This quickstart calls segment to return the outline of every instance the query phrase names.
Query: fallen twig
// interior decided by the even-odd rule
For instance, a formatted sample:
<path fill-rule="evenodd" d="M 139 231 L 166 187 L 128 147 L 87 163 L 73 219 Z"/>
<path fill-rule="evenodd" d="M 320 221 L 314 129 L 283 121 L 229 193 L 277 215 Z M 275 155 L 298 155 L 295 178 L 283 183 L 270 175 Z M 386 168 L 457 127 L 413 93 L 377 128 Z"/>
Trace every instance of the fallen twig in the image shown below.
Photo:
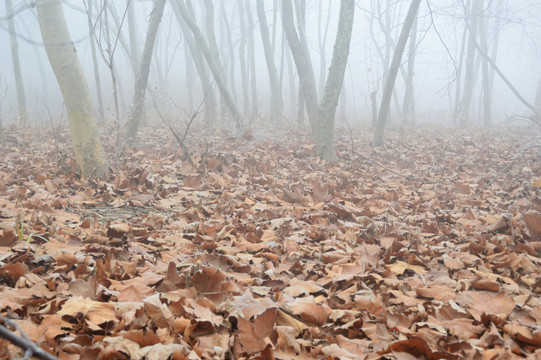
<path fill-rule="evenodd" d="M 17 324 L 10 320 L 4 317 L 0 317 L 0 321 L 12 327 L 19 332 L 21 336 L 16 335 L 13 331 L 9 330 L 6 326 L 0 325 L 0 337 L 2 337 L 9 341 L 15 345 L 25 350 L 24 359 L 28 359 L 33 356 L 39 359 L 50 360 L 58 360 L 56 357 L 50 354 L 29 339 L 23 331 L 19 328 Z"/>

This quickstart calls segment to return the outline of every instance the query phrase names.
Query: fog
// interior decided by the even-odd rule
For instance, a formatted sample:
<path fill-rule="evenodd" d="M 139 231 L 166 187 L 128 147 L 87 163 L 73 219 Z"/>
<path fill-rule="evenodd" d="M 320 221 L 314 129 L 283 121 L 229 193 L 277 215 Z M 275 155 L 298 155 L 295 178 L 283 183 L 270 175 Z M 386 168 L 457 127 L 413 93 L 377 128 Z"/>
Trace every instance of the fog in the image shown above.
<path fill-rule="evenodd" d="M 464 10 L 461 1 L 435 0 L 421 3 L 419 19 L 413 84 L 417 123 L 434 122 L 449 125 L 453 124 L 453 110 L 465 20 Z M 338 113 L 352 123 L 369 123 L 371 114 L 370 93 L 375 92 L 381 97 L 386 67 L 377 51 L 385 52 L 386 39 L 378 22 L 378 6 L 382 10 L 381 22 L 390 21 L 392 42 L 391 55 L 410 3 L 404 0 L 389 0 L 390 16 L 385 13 L 386 1 L 356 1 L 355 17 L 349 56 Z M 533 0 L 505 0 L 499 10 L 495 0 L 485 2 L 485 11 L 489 48 L 498 40 L 498 50 L 494 61 L 525 99 L 533 103 L 541 73 L 541 3 Z M 147 92 L 147 107 L 152 111 L 150 96 L 157 96 L 161 106 L 181 112 L 192 112 L 204 98 L 205 92 L 197 78 L 197 74 L 178 22 L 168 1 L 158 32 L 149 77 L 149 85 L 152 95 Z M 49 122 L 49 113 L 54 121 L 60 121 L 64 113 L 62 97 L 44 49 L 33 1 L 14 1 L 14 19 L 30 124 Z M 214 1 L 214 25 L 224 74 L 233 89 L 234 99 L 245 114 L 246 110 L 241 81 L 241 63 L 238 56 L 241 36 L 238 6 L 238 1 Z M 118 82 L 120 118 L 125 119 L 133 97 L 135 76 L 127 49 L 130 37 L 128 23 L 125 18 L 127 1 L 110 1 L 109 28 L 113 41 L 118 34 L 113 61 Z M 321 41 L 328 20 L 328 31 L 324 47 L 325 69 L 330 65 L 336 33 L 340 3 L 336 1 L 310 1 L 306 1 L 306 32 L 308 45 L 320 96 Z M 280 11 L 272 12 L 280 1 L 264 1 L 271 38 L 275 39 L 274 58 L 277 70 L 281 74 L 285 116 L 292 125 L 297 117 L 297 93 L 290 90 L 291 77 L 297 90 L 298 80 L 294 65 L 288 65 L 289 50 L 283 34 Z M 98 102 L 86 10 L 91 0 L 63 0 L 63 7 L 73 43 L 85 73 L 94 105 Z M 1 91 L 0 114 L 5 125 L 18 122 L 17 95 L 10 46 L 7 11 L 2 5 L 0 17 L 0 87 Z M 115 110 L 110 72 L 104 60 L 107 56 L 104 23 L 97 20 L 98 11 L 103 8 L 103 0 L 94 1 L 93 20 L 96 26 L 97 56 L 102 94 L 107 118 L 113 119 Z M 253 30 L 259 117 L 269 117 L 270 95 L 269 80 L 254 2 L 250 2 L 254 25 Z M 492 121 L 498 123 L 515 114 L 530 115 L 531 111 L 524 106 L 496 73 L 493 86 Z M 136 25 L 134 34 L 138 47 L 142 51 L 153 1 L 132 0 L 129 6 L 133 7 Z M 465 79 L 462 71 L 462 82 L 475 81 L 472 100 L 472 125 L 481 124 L 481 65 L 476 64 L 476 79 Z M 204 7 L 202 1 L 193 1 L 197 24 L 204 29 Z M 404 77 L 399 74 L 395 86 L 398 102 L 402 101 L 405 89 Z M 392 120 L 397 121 L 397 104 L 391 104 Z M 403 70 L 407 65 L 407 48 L 401 63 Z M 121 30 L 111 14 L 115 13 L 122 24 Z M 230 37 L 225 30 L 224 15 L 230 28 Z M 232 45 L 235 57 L 231 58 L 228 47 Z"/>

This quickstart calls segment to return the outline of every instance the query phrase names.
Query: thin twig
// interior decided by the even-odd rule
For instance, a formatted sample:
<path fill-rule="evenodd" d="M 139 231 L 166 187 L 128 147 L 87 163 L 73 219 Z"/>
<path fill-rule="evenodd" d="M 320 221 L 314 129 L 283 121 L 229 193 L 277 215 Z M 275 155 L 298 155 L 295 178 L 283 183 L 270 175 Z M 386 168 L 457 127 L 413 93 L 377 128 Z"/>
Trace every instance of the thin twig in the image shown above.
<path fill-rule="evenodd" d="M 13 331 L 9 330 L 6 326 L 0 325 L 0 337 L 4 338 L 20 348 L 25 350 L 24 358 L 30 358 L 26 355 L 30 352 L 30 355 L 35 357 L 39 359 L 48 360 L 58 360 L 56 357 L 50 354 L 30 340 L 26 335 L 20 328 L 16 323 L 4 317 L 0 317 L 0 321 L 12 327 L 19 332 L 21 336 L 16 335 Z"/>

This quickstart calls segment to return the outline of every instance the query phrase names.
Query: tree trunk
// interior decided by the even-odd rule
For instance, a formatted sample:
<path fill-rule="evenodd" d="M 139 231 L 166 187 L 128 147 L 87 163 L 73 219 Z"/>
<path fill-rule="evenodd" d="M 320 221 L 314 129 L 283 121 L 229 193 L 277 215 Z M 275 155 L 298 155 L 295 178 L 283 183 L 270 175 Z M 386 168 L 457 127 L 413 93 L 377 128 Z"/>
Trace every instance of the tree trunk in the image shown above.
<path fill-rule="evenodd" d="M 414 73 L 414 68 L 416 51 L 417 39 L 417 32 L 418 18 L 416 17 L 411 31 L 409 43 L 408 58 L 408 63 L 406 81 L 406 89 L 402 106 L 402 113 L 400 129 L 400 133 L 403 134 L 405 130 L 405 126 L 407 122 L 415 123 L 415 113 L 412 112 L 412 104 L 414 100 L 414 87 L 413 83 Z"/>
<path fill-rule="evenodd" d="M 195 69 L 194 62 L 185 38 L 183 42 L 184 48 L 184 55 L 186 78 L 186 87 L 185 92 L 187 99 L 187 104 L 188 112 L 192 113 L 194 109 L 194 75 Z"/>
<path fill-rule="evenodd" d="M 281 122 L 283 106 L 281 90 L 279 84 L 277 72 L 274 61 L 274 54 L 271 45 L 269 32 L 265 12 L 263 0 L 257 0 L 256 3 L 258 19 L 259 19 L 260 29 L 267 67 L 269 75 L 271 91 L 271 105 L 270 103 L 271 121 L 273 124 L 277 124 Z"/>
<path fill-rule="evenodd" d="M 127 19 L 128 17 L 128 26 L 130 49 L 130 56 L 132 64 L 132 68 L 135 76 L 137 76 L 137 72 L 140 67 L 140 54 L 138 34 L 137 32 L 136 25 L 135 13 L 134 9 L 135 3 L 130 0 L 125 0 L 128 1 L 127 7 L 128 5 Z"/>
<path fill-rule="evenodd" d="M 461 87 L 462 71 L 463 67 L 466 48 L 466 41 L 468 32 L 466 25 L 463 30 L 461 46 L 458 62 L 458 67 L 456 71 L 455 102 L 453 112 L 453 119 L 455 126 L 460 116 L 461 100 Z M 470 0 L 465 5 L 468 9 L 470 6 Z"/>
<path fill-rule="evenodd" d="M 395 81 L 399 70 L 402 57 L 412 26 L 417 16 L 421 0 L 412 0 L 395 50 L 389 71 L 380 107 L 376 129 L 374 135 L 373 146 L 379 146 L 383 145 L 383 140 L 385 128 Z"/>
<path fill-rule="evenodd" d="M 482 60 L 482 76 L 483 94 L 484 122 L 484 126 L 488 127 L 491 123 L 492 114 L 491 111 L 491 97 L 490 82 L 489 65 L 487 59 L 483 57 Z M 480 46 L 484 52 L 488 54 L 487 25 L 487 18 L 484 13 L 479 14 L 479 32 Z M 480 6 L 484 8 L 483 4 L 483 0 L 476 0 L 481 3 Z"/>
<path fill-rule="evenodd" d="M 204 62 L 202 51 L 195 41 L 190 30 L 184 21 L 180 12 L 177 1 L 171 0 L 170 4 L 176 17 L 184 37 L 185 42 L 188 47 L 201 82 L 205 106 L 205 120 L 208 125 L 214 124 L 217 119 L 217 101 L 215 93 L 212 88 L 212 84 L 210 80 L 208 72 Z"/>
<path fill-rule="evenodd" d="M 377 126 L 378 111 L 377 98 L 377 93 L 376 91 L 372 91 L 370 94 L 371 107 L 372 113 L 372 126 L 375 130 Z"/>
<path fill-rule="evenodd" d="M 246 0 L 245 5 L 247 19 L 248 29 L 247 33 L 248 35 L 248 65 L 250 78 L 251 100 L 251 106 L 250 115 L 253 120 L 257 116 L 259 103 L 258 102 L 257 83 L 256 70 L 255 59 L 254 42 L 254 38 L 253 34 L 255 30 L 252 14 L 251 7 L 251 0 Z"/>
<path fill-rule="evenodd" d="M 231 90 L 232 98 L 237 99 L 236 83 L 235 66 L 235 56 L 234 47 L 232 39 L 231 28 L 232 25 L 229 22 L 224 2 L 220 2 L 221 12 L 221 18 L 223 25 L 225 29 L 225 40 L 229 54 L 230 63 L 228 64 L 230 76 L 229 87 Z M 224 44 L 224 52 L 226 46 Z"/>
<path fill-rule="evenodd" d="M 84 176 L 97 177 L 104 177 L 108 175 L 109 169 L 101 146 L 95 121 L 89 92 L 85 77 L 71 40 L 60 0 L 37 0 L 36 3 L 40 30 L 48 57 L 62 93 L 68 116 L 73 148 L 76 160 Z"/>
<path fill-rule="evenodd" d="M 141 119 L 141 117 L 150 68 L 153 53 L 154 45 L 159 26 L 164 10 L 166 0 L 155 0 L 153 9 L 150 18 L 143 51 L 141 58 L 140 68 L 136 78 L 132 106 L 128 119 L 126 134 L 126 139 L 129 145 L 133 146 L 135 142 Z"/>
<path fill-rule="evenodd" d="M 326 75 L 327 68 L 326 67 L 326 58 L 325 54 L 327 37 L 330 20 L 332 2 L 328 2 L 327 18 L 323 35 L 322 33 L 322 7 L 323 1 L 319 1 L 318 24 L 318 40 L 320 60 L 319 86 L 318 90 L 319 94 L 322 94 L 324 90 Z"/>
<path fill-rule="evenodd" d="M 24 85 L 19 57 L 18 44 L 16 33 L 13 13 L 12 0 L 6 0 L 5 3 L 6 12 L 8 15 L 8 27 L 10 40 L 12 64 L 14 72 L 17 94 L 19 118 L 19 125 L 24 127 L 27 126 L 27 116 L 26 101 Z"/>
<path fill-rule="evenodd" d="M 339 97 L 342 87 L 344 75 L 349 54 L 350 43 L 354 17 L 355 4 L 355 0 L 342 0 L 341 3 L 338 27 L 331 64 L 328 77 L 326 83 L 322 101 L 318 113 L 318 135 L 316 142 L 316 150 L 319 157 L 328 161 L 334 161 L 336 158 L 336 153 L 334 147 L 334 120 Z"/>
<path fill-rule="evenodd" d="M 469 30 L 469 36 L 465 66 L 465 81 L 461 105 L 459 115 L 459 127 L 464 128 L 470 123 L 470 118 L 471 104 L 473 95 L 475 72 L 475 45 L 476 41 L 475 38 L 477 34 L 478 18 L 483 8 L 478 5 L 482 5 L 480 0 L 476 0 L 472 2 L 472 6 L 469 15 L 466 11 L 467 22 L 467 26 Z"/>
<path fill-rule="evenodd" d="M 239 58 L 241 77 L 241 84 L 243 103 L 244 114 L 246 114 L 247 109 L 249 108 L 249 94 L 248 75 L 249 71 L 247 66 L 246 51 L 246 47 L 247 43 L 246 40 L 247 36 L 246 31 L 244 1 L 240 0 L 238 3 L 240 33 L 239 52 Z"/>
<path fill-rule="evenodd" d="M 302 88 L 302 96 L 306 104 L 307 111 L 313 136 L 317 139 L 318 121 L 318 109 L 319 107 L 315 79 L 310 56 L 307 50 L 307 45 L 301 43 L 302 35 L 302 30 L 300 36 L 298 35 L 294 25 L 292 0 L 284 0 L 282 3 L 282 22 L 288 43 L 292 53 L 293 57 L 299 76 L 299 87 Z M 302 28 L 302 24 L 299 24 L 299 29 Z"/>
<path fill-rule="evenodd" d="M 298 106 L 297 101 L 297 98 L 299 102 L 302 97 L 301 91 L 296 91 L 295 79 L 298 78 L 297 73 L 294 68 L 291 53 L 289 48 L 287 44 L 287 40 L 284 31 L 282 31 L 282 48 L 283 54 L 285 58 L 288 72 L 288 76 L 289 90 L 288 96 L 290 100 L 289 109 L 291 115 L 295 114 L 295 110 Z M 297 125 L 300 127 L 304 125 L 304 119 L 297 117 Z M 304 112 L 304 103 L 303 105 L 303 114 Z"/>
<path fill-rule="evenodd" d="M 94 71 L 94 75 L 96 86 L 98 105 L 98 112 L 100 121 L 103 122 L 105 118 L 103 103 L 102 93 L 101 88 L 101 83 L 97 58 L 96 51 L 95 40 L 94 25 L 92 20 L 93 8 L 93 0 L 88 1 L 87 18 L 90 38 L 91 50 Z"/>
<path fill-rule="evenodd" d="M 210 49 L 200 29 L 188 12 L 186 5 L 183 0 L 176 0 L 182 17 L 190 29 L 194 37 L 195 41 L 200 47 L 208 65 L 212 73 L 220 91 L 220 93 L 226 104 L 232 116 L 236 123 L 237 129 L 241 130 L 243 127 L 242 117 L 228 89 L 221 69 L 218 65 L 212 51 Z"/>

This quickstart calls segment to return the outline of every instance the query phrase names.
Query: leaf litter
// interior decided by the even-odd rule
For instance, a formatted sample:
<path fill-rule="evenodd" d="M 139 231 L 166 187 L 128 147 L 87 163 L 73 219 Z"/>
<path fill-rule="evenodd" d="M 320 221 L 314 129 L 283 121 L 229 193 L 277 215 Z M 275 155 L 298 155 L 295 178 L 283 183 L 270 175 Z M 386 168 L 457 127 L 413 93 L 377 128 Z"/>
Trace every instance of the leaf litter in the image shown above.
<path fill-rule="evenodd" d="M 352 154 L 346 141 L 338 140 L 339 162 L 330 164 L 314 157 L 314 147 L 303 134 L 295 134 L 290 140 L 276 141 L 251 136 L 234 140 L 220 133 L 195 135 L 190 146 L 195 167 L 186 163 L 170 135 L 161 129 L 143 133 L 140 146 L 127 155 L 124 165 L 107 180 L 80 179 L 75 173 L 73 162 L 57 170 L 58 157 L 45 131 L 24 136 L 13 131 L 3 149 L 0 173 L 0 313 L 11 319 L 38 345 L 62 359 L 380 359 L 484 359 L 539 358 L 541 354 L 541 192 L 538 182 L 541 164 L 535 154 L 525 153 L 518 163 L 510 163 L 529 137 L 513 131 L 502 134 L 447 134 L 431 128 L 402 138 L 390 138 L 386 148 L 370 148 L 367 134 L 361 134 Z M 21 350 L 1 339 L 2 356 L 21 356 Z"/>

